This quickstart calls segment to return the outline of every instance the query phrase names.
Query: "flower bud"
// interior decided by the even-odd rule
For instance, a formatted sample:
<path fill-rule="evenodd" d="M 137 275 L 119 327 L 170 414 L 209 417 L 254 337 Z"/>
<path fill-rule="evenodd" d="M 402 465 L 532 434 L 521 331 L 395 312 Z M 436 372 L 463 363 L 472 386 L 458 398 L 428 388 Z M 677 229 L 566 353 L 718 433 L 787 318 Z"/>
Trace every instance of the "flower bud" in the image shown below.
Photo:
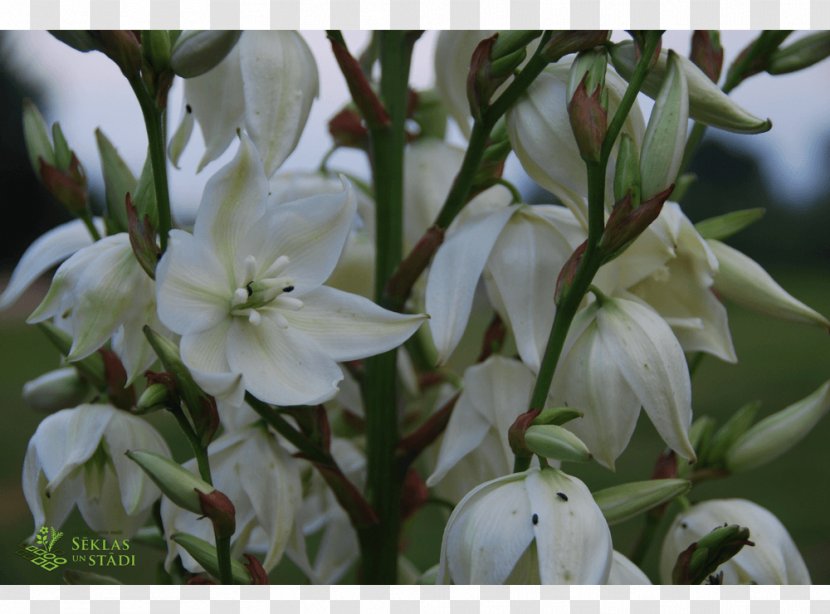
<path fill-rule="evenodd" d="M 674 184 L 684 155 L 688 125 L 688 89 L 685 76 L 680 66 L 679 55 L 669 51 L 668 68 L 649 120 L 644 138 L 640 162 L 641 176 L 641 189 L 643 198 L 648 199 Z"/>
<path fill-rule="evenodd" d="M 597 88 L 604 88 L 607 65 L 607 52 L 603 49 L 592 49 L 579 53 L 571 65 L 566 93 L 568 103 L 572 100 L 577 89 L 584 80 L 587 95 L 593 95 Z"/>
<path fill-rule="evenodd" d="M 600 158 L 602 146 L 607 130 L 607 92 L 604 88 L 604 70 L 605 66 L 603 61 L 601 74 L 597 75 L 595 70 L 587 70 L 571 96 L 570 91 L 570 81 L 568 87 L 568 112 L 571 127 L 582 159 L 588 162 L 597 162 Z M 571 71 L 571 79 L 573 81 L 574 67 L 579 67 L 575 63 Z"/>
<path fill-rule="evenodd" d="M 55 166 L 55 155 L 45 121 L 35 104 L 30 99 L 23 99 L 23 130 L 26 147 L 30 162 L 36 175 L 40 177 L 40 159 L 44 160 L 49 165 Z"/>
<path fill-rule="evenodd" d="M 532 422 L 533 425 L 546 425 L 550 424 L 560 426 L 572 420 L 583 417 L 583 413 L 572 408 L 566 407 L 556 407 L 552 408 L 544 408 Z"/>
<path fill-rule="evenodd" d="M 712 240 L 707 242 L 720 264 L 714 280 L 713 289 L 725 298 L 764 314 L 781 319 L 817 325 L 825 329 L 830 329 L 830 320 L 796 299 L 779 286 L 765 270 L 749 257 L 720 241 Z"/>
<path fill-rule="evenodd" d="M 93 36 L 96 40 L 99 49 L 119 66 L 122 72 L 130 81 L 139 76 L 142 65 L 142 56 L 141 45 L 135 32 L 127 30 L 102 30 L 93 32 Z"/>
<path fill-rule="evenodd" d="M 565 55 L 591 49 L 604 44 L 609 39 L 610 31 L 573 30 L 575 31 L 555 31 L 546 43 L 541 52 L 542 56 L 551 62 L 556 62 Z"/>
<path fill-rule="evenodd" d="M 727 562 L 746 546 L 754 546 L 753 542 L 749 540 L 750 530 L 735 524 L 727 524 L 714 529 L 679 554 L 672 571 L 672 584 L 701 584 L 708 578 L 710 583 L 720 582 L 723 578 L 716 573 L 717 568 L 722 564 Z"/>
<path fill-rule="evenodd" d="M 690 481 L 679 479 L 655 479 L 618 485 L 594 492 L 593 497 L 600 508 L 609 525 L 618 524 L 665 503 L 689 491 L 691 487 Z"/>
<path fill-rule="evenodd" d="M 194 536 L 180 532 L 172 534 L 171 539 L 185 550 L 209 573 L 216 578 L 220 578 L 218 555 L 215 547 L 206 541 Z M 233 581 L 238 584 L 251 584 L 251 577 L 245 566 L 232 558 L 231 563 L 231 570 Z"/>
<path fill-rule="evenodd" d="M 564 461 L 583 462 L 590 460 L 592 456 L 586 445 L 574 434 L 560 426 L 550 424 L 530 426 L 524 434 L 525 444 L 530 451 L 542 457 Z"/>
<path fill-rule="evenodd" d="M 692 41 L 692 46 L 690 56 L 691 61 L 713 82 L 717 83 L 721 73 L 724 55 L 723 49 L 720 43 L 720 37 L 718 30 L 697 30 L 693 32 Z"/>
<path fill-rule="evenodd" d="M 95 130 L 96 141 L 101 161 L 101 166 L 104 182 L 107 217 L 110 224 L 117 231 L 126 231 L 129 227 L 125 207 L 125 196 L 129 193 L 135 193 L 137 180 L 112 143 L 100 129 Z"/>
<path fill-rule="evenodd" d="M 755 468 L 773 460 L 793 447 L 810 432 L 817 423 L 830 409 L 830 380 L 810 395 L 788 407 L 762 420 L 753 426 L 735 441 L 726 454 L 726 466 L 731 471 L 743 471 Z"/>
<path fill-rule="evenodd" d="M 757 118 L 738 105 L 723 92 L 718 87 L 710 78 L 689 60 L 681 56 L 677 56 L 688 85 L 689 99 L 689 114 L 691 118 L 711 126 L 738 133 L 758 133 L 768 131 L 772 125 L 770 121 Z M 633 42 L 627 41 L 614 46 L 611 50 L 611 56 L 614 66 L 623 78 L 630 79 L 636 65 L 636 54 Z M 643 84 L 642 91 L 652 98 L 657 97 L 668 69 L 668 52 L 661 52 L 659 60 L 648 74 Z"/>
<path fill-rule="evenodd" d="M 75 368 L 68 367 L 49 372 L 26 383 L 23 388 L 22 395 L 24 400 L 29 406 L 38 411 L 51 412 L 80 405 L 91 396 L 92 389 L 88 382 L 80 376 Z"/>
<path fill-rule="evenodd" d="M 447 523 L 443 537 L 437 583 L 478 584 L 529 583 L 536 584 L 603 584 L 608 578 L 612 554 L 610 531 L 600 511 L 587 488 L 581 481 L 552 468 L 543 468 L 505 476 L 480 485 L 467 494 L 455 508 Z"/>
<path fill-rule="evenodd" d="M 753 208 L 735 211 L 703 220 L 695 224 L 695 228 L 704 239 L 722 240 L 730 237 L 739 232 L 764 216 L 765 212 L 765 208 Z"/>
<path fill-rule="evenodd" d="M 49 30 L 50 34 L 58 40 L 78 51 L 85 52 L 93 51 L 99 49 L 98 43 L 89 30 Z"/>
<path fill-rule="evenodd" d="M 747 404 L 738 409 L 717 431 L 711 438 L 711 442 L 706 451 L 705 457 L 701 456 L 702 463 L 720 466 L 724 463 L 724 457 L 727 451 L 732 447 L 736 440 L 748 431 L 754 421 L 761 406 L 760 402 L 755 401 Z"/>
<path fill-rule="evenodd" d="M 199 515 L 204 514 L 200 493 L 209 494 L 215 491 L 214 487 L 196 476 L 165 456 L 146 451 L 135 450 L 126 452 L 127 456 L 139 466 L 171 501 L 182 508 Z"/>
<path fill-rule="evenodd" d="M 664 541 L 660 559 L 660 575 L 664 583 L 672 582 L 672 573 L 680 555 L 696 542 L 701 553 L 692 552 L 685 566 L 686 570 L 699 572 L 697 578 L 684 577 L 686 583 L 704 581 L 707 574 L 722 574 L 722 584 L 810 584 L 810 577 L 804 562 L 787 530 L 772 513 L 751 501 L 740 499 L 720 499 L 700 503 L 679 514 L 672 524 Z M 703 564 L 718 559 L 719 549 L 721 555 L 729 554 L 731 559 L 722 561 L 713 569 L 703 570 Z M 748 528 L 753 547 L 739 548 L 746 543 L 746 537 L 737 525 Z M 721 550 L 732 547 L 732 552 Z"/>
<path fill-rule="evenodd" d="M 625 197 L 630 195 L 632 205 L 635 209 L 640 205 L 642 195 L 639 156 L 639 152 L 633 139 L 627 134 L 621 134 L 619 150 L 615 168 L 614 183 L 614 194 L 615 202 L 622 201 Z"/>
<path fill-rule="evenodd" d="M 153 383 L 148 386 L 140 396 L 135 407 L 136 413 L 143 414 L 166 408 L 171 401 L 170 392 L 167 386 L 161 383 Z"/>
<path fill-rule="evenodd" d="M 801 70 L 821 61 L 830 56 L 830 32 L 823 31 L 810 34 L 787 46 L 779 49 L 772 54 L 766 71 L 774 75 L 784 74 Z"/>
<path fill-rule="evenodd" d="M 144 56 L 152 67 L 157 72 L 164 72 L 170 67 L 171 53 L 171 39 L 169 31 L 165 30 L 145 30 L 141 32 L 141 45 Z"/>
<path fill-rule="evenodd" d="M 206 31 L 192 30 L 182 32 L 173 46 L 170 59 L 171 67 L 178 76 L 185 78 L 192 78 L 202 75 L 219 64 L 237 44 L 242 32 L 238 30 L 210 30 Z"/>

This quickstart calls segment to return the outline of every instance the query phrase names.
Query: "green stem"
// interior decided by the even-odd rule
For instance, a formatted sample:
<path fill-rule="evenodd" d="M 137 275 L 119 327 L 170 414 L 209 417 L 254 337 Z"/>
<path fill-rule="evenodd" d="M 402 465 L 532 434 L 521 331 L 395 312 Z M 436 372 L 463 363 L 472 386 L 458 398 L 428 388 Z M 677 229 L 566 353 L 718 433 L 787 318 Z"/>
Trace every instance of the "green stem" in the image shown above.
<path fill-rule="evenodd" d="M 221 583 L 226 585 L 231 584 L 235 584 L 232 574 L 230 548 L 231 550 L 231 536 L 221 536 L 216 535 L 217 558 Z"/>
<path fill-rule="evenodd" d="M 587 163 L 588 181 L 588 237 L 585 251 L 572 281 L 560 298 L 528 409 L 541 409 L 545 404 L 556 368 L 572 321 L 602 262 L 598 247 L 604 228 L 605 175 L 608 162 L 614 143 L 637 96 L 647 73 L 648 60 L 653 54 L 659 40 L 659 33 L 653 33 L 647 39 L 642 57 L 637 65 L 624 95 L 606 133 L 601 151 L 600 160 L 595 163 Z M 518 456 L 514 459 L 514 471 L 522 471 L 528 468 L 531 458 Z"/>
<path fill-rule="evenodd" d="M 101 236 L 94 224 L 92 217 L 88 210 L 80 215 L 80 219 L 81 219 L 88 230 L 90 234 L 94 241 L 99 241 L 101 238 Z"/>
<path fill-rule="evenodd" d="M 396 350 L 366 360 L 365 390 L 367 450 L 367 496 L 378 517 L 378 522 L 361 530 L 359 537 L 361 548 L 361 582 L 373 584 L 393 584 L 397 582 L 397 566 L 400 526 L 401 477 L 395 458 L 399 434 L 397 403 L 397 381 Z M 380 98 L 390 118 L 388 124 L 369 127 L 370 151 L 376 203 L 376 264 L 375 295 L 382 306 L 388 306 L 383 290 L 401 260 L 403 248 L 403 158 L 405 142 L 405 125 L 411 55 L 414 38 L 411 32 L 389 31 L 379 33 L 379 56 L 381 71 Z"/>

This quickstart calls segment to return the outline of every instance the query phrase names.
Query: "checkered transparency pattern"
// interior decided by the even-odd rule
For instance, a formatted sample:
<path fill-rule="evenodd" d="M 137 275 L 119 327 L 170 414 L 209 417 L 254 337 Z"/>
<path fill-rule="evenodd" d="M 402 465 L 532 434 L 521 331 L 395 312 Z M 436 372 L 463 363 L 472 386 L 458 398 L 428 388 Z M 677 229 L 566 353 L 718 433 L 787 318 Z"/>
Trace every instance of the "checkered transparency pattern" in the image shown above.
<path fill-rule="evenodd" d="M 223 28 L 326 29 L 409 29 L 582 28 L 745 29 L 749 28 L 830 29 L 830 0 L 4 0 L 0 14 L 0 29 L 154 28 L 185 29 Z"/>

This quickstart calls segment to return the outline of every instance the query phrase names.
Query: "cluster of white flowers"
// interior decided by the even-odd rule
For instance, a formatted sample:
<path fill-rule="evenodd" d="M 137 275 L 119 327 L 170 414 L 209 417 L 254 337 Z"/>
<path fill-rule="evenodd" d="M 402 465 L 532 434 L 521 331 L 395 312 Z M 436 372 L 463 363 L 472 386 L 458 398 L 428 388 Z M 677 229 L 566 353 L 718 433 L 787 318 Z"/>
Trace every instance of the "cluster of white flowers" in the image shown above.
<path fill-rule="evenodd" d="M 698 458 L 687 353 L 699 352 L 736 362 L 723 296 L 773 316 L 830 327 L 825 318 L 791 296 L 749 258 L 690 221 L 676 202 L 665 202 L 656 218 L 602 263 L 577 308 L 542 406 L 530 408 L 569 265 L 591 237 L 587 169 L 569 108 L 589 61 L 567 56 L 545 68 L 505 114 L 504 136 L 526 172 L 563 204 L 524 204 L 502 185 L 482 186 L 447 230 L 424 278 L 399 314 L 373 303 L 376 220 L 372 196 L 341 174 L 277 172 L 298 143 L 319 87 L 316 62 L 304 39 L 295 32 L 183 33 L 170 58 L 185 81 L 182 121 L 169 143 L 168 154 L 176 165 L 196 122 L 205 140 L 199 171 L 234 144 L 237 155 L 209 179 L 192 229 L 172 229 L 152 277 L 136 256 L 136 227 L 117 232 L 101 218 L 90 222 L 104 237 L 95 241 L 81 220 L 54 229 L 32 244 L 0 297 L 0 307 L 10 306 L 41 275 L 60 262 L 48 293 L 28 322 L 53 324 L 53 334 L 67 337 L 66 361 L 79 369 L 33 382 L 26 396 L 57 411 L 44 419 L 31 441 L 23 468 L 24 491 L 38 527 L 61 525 L 75 504 L 92 530 L 134 535 L 161 496 L 161 529 L 168 544 L 165 566 L 218 574 L 177 537 L 184 533 L 219 546 L 209 519 L 177 504 L 168 482 L 134 464 L 124 452 L 141 450 L 172 457 L 163 437 L 137 411 L 165 407 L 180 412 L 178 394 L 187 405 L 194 437 L 201 438 L 215 486 L 235 507 L 230 556 L 256 552 L 270 572 L 285 554 L 314 582 L 338 582 L 359 557 L 353 513 L 343 499 L 365 489 L 367 464 L 362 360 L 400 347 L 412 337 L 430 365 L 398 352 L 400 424 L 420 424 L 451 410 L 444 434 L 416 465 L 433 492 L 455 506 L 444 530 L 436 581 L 462 583 L 648 583 L 634 562 L 614 550 L 609 527 L 615 512 L 581 481 L 559 469 L 561 460 L 592 459 L 611 470 L 630 442 L 642 407 L 672 454 L 693 464 Z M 619 175 L 634 155 L 643 204 L 676 182 L 685 147 L 688 118 L 744 133 L 765 125 L 725 96 L 695 65 L 664 50 L 643 88 L 658 101 L 648 119 L 634 102 L 608 160 L 603 214 L 611 228 Z M 669 583 L 678 555 L 724 522 L 748 527 L 754 544 L 720 567 L 725 582 L 809 582 L 808 572 L 790 536 L 771 513 L 745 500 L 703 501 L 677 516 L 662 547 L 661 579 Z M 434 222 L 462 166 L 466 151 L 426 133 L 404 146 L 403 243 L 409 251 Z M 471 138 L 467 59 L 489 33 L 446 32 L 438 37 L 435 68 L 439 96 L 465 137 Z M 265 406 L 294 429 L 290 412 L 325 403 L 334 432 L 317 435 L 326 464 L 260 417 Z M 830 406 L 829 386 L 771 419 L 785 423 L 791 446 Z M 610 119 L 621 106 L 628 86 L 623 45 L 608 66 L 602 55 L 602 104 Z M 479 334 L 469 323 L 494 316 L 512 340 L 474 362 L 466 359 Z M 112 386 L 138 386 L 159 358 L 176 391 L 150 377 L 147 393 L 129 407 L 113 398 Z M 739 469 L 740 446 L 770 446 L 762 421 L 724 452 L 726 469 Z M 121 361 L 126 375 L 118 381 L 108 366 L 96 391 L 88 376 L 100 349 Z M 216 404 L 221 432 L 201 429 L 192 395 Z M 658 500 L 620 493 L 615 503 L 638 514 L 677 495 Z M 204 478 L 202 459 L 194 458 L 178 468 Z M 306 536 L 323 531 L 314 557 L 306 551 Z M 532 461 L 514 472 L 524 444 Z M 518 431 L 515 420 L 530 409 L 538 410 Z M 340 490 L 328 488 L 334 465 Z M 174 348 L 172 358 L 161 353 L 157 342 Z M 159 389 L 158 403 L 144 402 Z"/>

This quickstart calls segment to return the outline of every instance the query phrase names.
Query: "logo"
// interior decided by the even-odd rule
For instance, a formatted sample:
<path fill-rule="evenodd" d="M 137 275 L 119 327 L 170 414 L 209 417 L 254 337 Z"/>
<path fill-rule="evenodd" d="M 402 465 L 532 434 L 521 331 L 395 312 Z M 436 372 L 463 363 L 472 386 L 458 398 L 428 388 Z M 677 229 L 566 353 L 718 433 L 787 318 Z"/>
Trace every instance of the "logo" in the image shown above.
<path fill-rule="evenodd" d="M 35 565 L 47 571 L 52 571 L 66 564 L 68 561 L 61 551 L 55 548 L 58 542 L 64 534 L 60 531 L 52 527 L 43 526 L 36 534 L 33 544 L 21 544 L 18 548 L 17 554 Z"/>

